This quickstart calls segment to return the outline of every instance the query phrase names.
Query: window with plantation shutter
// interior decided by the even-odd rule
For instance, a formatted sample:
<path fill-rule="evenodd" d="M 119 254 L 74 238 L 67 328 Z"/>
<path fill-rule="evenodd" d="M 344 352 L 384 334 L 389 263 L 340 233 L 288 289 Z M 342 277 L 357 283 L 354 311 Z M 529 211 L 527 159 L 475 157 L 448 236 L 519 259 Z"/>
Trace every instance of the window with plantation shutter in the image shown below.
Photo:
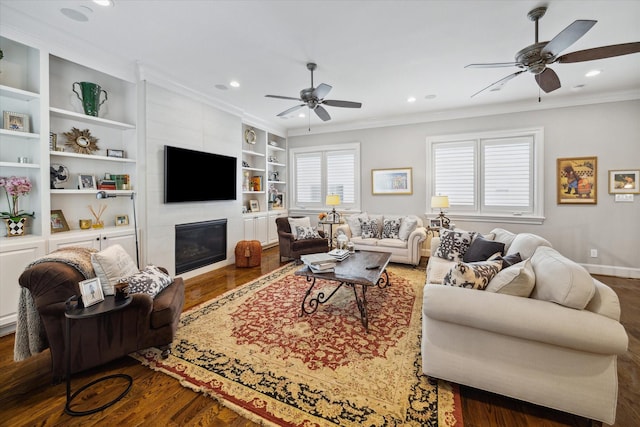
<path fill-rule="evenodd" d="M 429 205 L 432 195 L 448 195 L 450 207 L 446 211 L 451 216 L 463 219 L 494 219 L 498 221 L 541 223 L 543 219 L 543 129 L 529 129 L 436 137 L 427 139 L 427 164 L 430 169 L 431 185 L 428 185 L 427 204 Z M 433 210 L 427 205 L 427 212 L 438 213 L 439 209 Z"/>
<path fill-rule="evenodd" d="M 292 188 L 293 194 L 292 209 L 325 209 L 326 194 L 339 194 L 341 202 L 337 209 L 359 209 L 360 204 L 359 183 L 360 170 L 359 163 L 359 144 L 354 143 L 318 147 L 303 147 L 290 149 L 291 163 L 293 167 Z"/>

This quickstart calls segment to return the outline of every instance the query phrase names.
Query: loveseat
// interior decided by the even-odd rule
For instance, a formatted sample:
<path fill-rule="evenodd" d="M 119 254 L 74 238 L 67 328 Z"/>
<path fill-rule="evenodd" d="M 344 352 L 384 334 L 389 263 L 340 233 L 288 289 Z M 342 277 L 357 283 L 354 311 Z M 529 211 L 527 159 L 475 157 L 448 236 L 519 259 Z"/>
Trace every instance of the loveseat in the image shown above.
<path fill-rule="evenodd" d="M 336 234 L 344 233 L 354 245 L 356 250 L 361 250 L 391 253 L 390 262 L 418 265 L 420 261 L 422 244 L 425 240 L 427 235 L 421 219 L 414 215 L 403 216 L 399 215 L 377 215 L 363 213 L 346 217 L 345 223 L 336 228 Z"/>
<path fill-rule="evenodd" d="M 617 356 L 627 352 L 628 338 L 620 321 L 620 307 L 618 298 L 611 288 L 591 277 L 583 267 L 561 255 L 542 237 L 527 233 L 514 234 L 502 229 L 495 229 L 481 240 L 504 243 L 503 256 L 494 256 L 494 261 L 474 263 L 451 259 L 451 239 L 447 231 L 432 240 L 432 254 L 427 265 L 427 282 L 424 288 L 422 326 L 422 357 L 423 371 L 426 375 L 451 381 L 611 424 L 615 421 L 618 388 L 617 381 Z M 480 265 L 491 271 L 496 261 L 505 265 L 489 280 L 483 279 Z M 517 254 L 524 260 L 509 266 L 505 260 Z M 465 236 L 470 249 L 477 236 Z"/>

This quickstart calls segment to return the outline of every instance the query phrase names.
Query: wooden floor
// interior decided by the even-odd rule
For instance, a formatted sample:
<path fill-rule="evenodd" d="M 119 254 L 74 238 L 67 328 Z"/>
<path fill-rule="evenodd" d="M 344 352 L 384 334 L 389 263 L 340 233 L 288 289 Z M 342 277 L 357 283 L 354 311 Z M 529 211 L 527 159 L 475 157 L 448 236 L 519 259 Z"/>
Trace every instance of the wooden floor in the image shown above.
<path fill-rule="evenodd" d="M 65 402 L 65 384 L 51 385 L 50 359 L 48 350 L 21 363 L 13 362 L 13 334 L 0 338 L 0 426 L 71 426 L 75 425 L 178 426 L 256 426 L 210 399 L 183 387 L 174 379 L 146 368 L 131 358 L 125 357 L 109 364 L 74 376 L 72 382 L 72 391 L 95 378 L 114 373 L 127 373 L 135 379 L 132 389 L 120 402 L 102 412 L 88 416 L 75 418 L 63 413 Z M 629 351 L 619 359 L 619 398 L 616 427 L 640 426 L 640 302 L 640 281 L 598 276 L 598 279 L 610 285 L 620 297 L 622 308 L 622 320 L 630 339 Z M 463 386 L 461 390 L 465 427 L 509 426 L 588 426 L 588 420 Z M 241 269 L 230 266 L 186 281 L 186 309 L 208 300 L 272 270 L 280 266 L 277 247 L 263 251 L 261 267 Z M 116 382 L 94 387 L 74 400 L 74 409 L 80 410 L 98 406 L 122 390 L 122 383 Z"/>

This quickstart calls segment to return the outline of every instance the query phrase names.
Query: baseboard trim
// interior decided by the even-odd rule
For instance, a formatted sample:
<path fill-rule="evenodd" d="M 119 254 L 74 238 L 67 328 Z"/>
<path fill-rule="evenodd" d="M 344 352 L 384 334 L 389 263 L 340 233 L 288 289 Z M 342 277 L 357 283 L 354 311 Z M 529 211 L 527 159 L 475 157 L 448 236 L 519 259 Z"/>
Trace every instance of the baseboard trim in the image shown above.
<path fill-rule="evenodd" d="M 615 266 L 606 265 L 584 264 L 580 264 L 585 267 L 590 274 L 594 274 L 626 278 L 636 279 L 640 279 L 640 268 L 635 268 Z"/>

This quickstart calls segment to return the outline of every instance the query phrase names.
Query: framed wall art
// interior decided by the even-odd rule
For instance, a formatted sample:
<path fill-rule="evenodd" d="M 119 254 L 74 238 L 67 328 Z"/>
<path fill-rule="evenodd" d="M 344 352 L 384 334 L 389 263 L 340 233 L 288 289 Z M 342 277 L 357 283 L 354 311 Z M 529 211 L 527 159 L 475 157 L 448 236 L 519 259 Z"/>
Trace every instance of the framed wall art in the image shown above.
<path fill-rule="evenodd" d="M 29 115 L 15 112 L 3 111 L 3 119 L 4 129 L 22 132 L 29 132 Z"/>
<path fill-rule="evenodd" d="M 397 169 L 372 169 L 371 173 L 372 187 L 372 195 L 412 195 L 412 168 L 399 168 Z"/>
<path fill-rule="evenodd" d="M 50 222 L 51 226 L 51 232 L 54 233 L 58 232 L 69 231 L 69 227 L 62 211 L 60 210 L 51 210 Z"/>
<path fill-rule="evenodd" d="M 597 204 L 597 156 L 590 157 L 568 158 L 557 158 L 557 204 Z"/>
<path fill-rule="evenodd" d="M 609 194 L 640 194 L 640 170 L 609 170 Z"/>

